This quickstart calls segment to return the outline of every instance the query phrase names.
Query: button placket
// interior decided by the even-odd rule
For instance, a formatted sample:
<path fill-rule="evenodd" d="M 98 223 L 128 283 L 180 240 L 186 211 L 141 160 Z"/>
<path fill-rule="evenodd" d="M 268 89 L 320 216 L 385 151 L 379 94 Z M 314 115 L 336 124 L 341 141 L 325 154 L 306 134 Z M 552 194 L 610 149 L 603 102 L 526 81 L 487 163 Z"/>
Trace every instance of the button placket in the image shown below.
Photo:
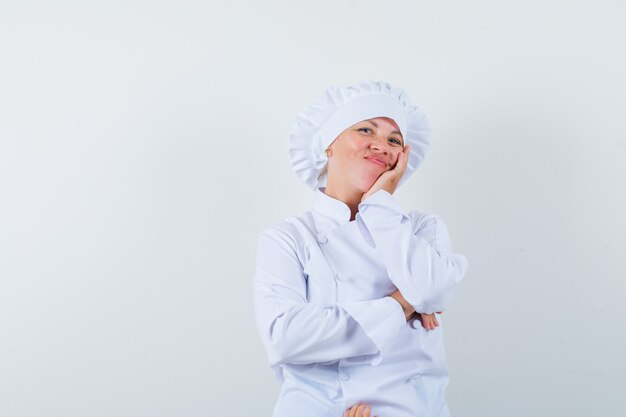
<path fill-rule="evenodd" d="M 329 229 L 321 229 L 324 231 L 318 231 L 315 238 L 318 243 L 319 249 L 321 253 L 324 257 L 329 271 L 332 275 L 333 279 L 334 280 L 330 282 L 331 286 L 334 281 L 334 296 L 335 302 L 338 302 L 338 282 L 337 275 L 334 271 L 334 269 L 328 260 L 325 253 L 324 245 L 329 241 L 327 233 L 329 232 Z M 332 229 L 330 232 L 332 233 Z"/>
<path fill-rule="evenodd" d="M 337 389 L 329 389 L 329 398 L 334 401 L 337 400 L 342 397 L 342 392 L 341 388 Z"/>

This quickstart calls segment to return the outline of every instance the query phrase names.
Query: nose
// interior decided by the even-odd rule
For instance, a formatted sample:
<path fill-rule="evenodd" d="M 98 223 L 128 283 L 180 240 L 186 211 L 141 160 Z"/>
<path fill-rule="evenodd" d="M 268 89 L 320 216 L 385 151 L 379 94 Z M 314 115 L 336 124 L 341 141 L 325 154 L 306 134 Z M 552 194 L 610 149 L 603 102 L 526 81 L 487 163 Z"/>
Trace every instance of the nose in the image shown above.
<path fill-rule="evenodd" d="M 385 139 L 381 137 L 377 136 L 372 138 L 372 141 L 370 145 L 371 149 L 375 150 L 382 153 L 387 154 L 389 153 L 389 145 Z"/>

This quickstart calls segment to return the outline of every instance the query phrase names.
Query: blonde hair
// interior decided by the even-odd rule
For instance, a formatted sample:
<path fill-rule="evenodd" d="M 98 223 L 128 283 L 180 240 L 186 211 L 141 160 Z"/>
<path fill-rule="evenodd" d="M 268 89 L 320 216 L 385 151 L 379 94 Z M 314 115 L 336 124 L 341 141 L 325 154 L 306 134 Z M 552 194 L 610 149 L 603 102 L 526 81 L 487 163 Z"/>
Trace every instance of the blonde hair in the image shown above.
<path fill-rule="evenodd" d="M 328 160 L 318 175 L 317 180 L 320 181 L 327 175 L 328 171 Z"/>

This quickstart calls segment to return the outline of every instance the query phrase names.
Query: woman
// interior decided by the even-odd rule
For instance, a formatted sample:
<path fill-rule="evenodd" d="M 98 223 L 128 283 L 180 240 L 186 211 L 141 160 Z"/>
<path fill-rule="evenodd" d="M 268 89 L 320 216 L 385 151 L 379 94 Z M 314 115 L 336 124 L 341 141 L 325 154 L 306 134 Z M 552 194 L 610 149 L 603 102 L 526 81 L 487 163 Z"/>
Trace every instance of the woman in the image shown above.
<path fill-rule="evenodd" d="M 414 210 L 406 214 L 391 195 L 423 161 L 430 144 L 430 128 L 424 113 L 411 103 L 404 91 L 383 82 L 366 81 L 346 87 L 329 87 L 321 99 L 304 110 L 297 119 L 289 137 L 289 153 L 295 173 L 316 192 L 313 209 L 263 231 L 258 239 L 254 297 L 257 326 L 272 368 L 283 385 L 274 410 L 274 417 L 340 417 L 350 413 L 358 404 L 367 403 L 373 414 L 383 417 L 449 416 L 444 396 L 448 378 L 441 327 L 433 313 L 445 310 L 455 286 L 463 277 L 467 268 L 466 257 L 452 252 L 446 226 L 437 215 Z"/>

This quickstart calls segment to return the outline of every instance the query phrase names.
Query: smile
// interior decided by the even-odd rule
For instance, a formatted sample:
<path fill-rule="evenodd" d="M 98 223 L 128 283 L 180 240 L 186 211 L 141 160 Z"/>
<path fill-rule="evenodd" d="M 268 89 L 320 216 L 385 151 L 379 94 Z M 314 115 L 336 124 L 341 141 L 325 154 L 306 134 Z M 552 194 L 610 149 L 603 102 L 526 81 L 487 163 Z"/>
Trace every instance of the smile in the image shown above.
<path fill-rule="evenodd" d="M 374 158 L 368 157 L 365 158 L 365 159 L 374 164 L 380 167 L 386 167 L 386 163 L 380 160 Z"/>

